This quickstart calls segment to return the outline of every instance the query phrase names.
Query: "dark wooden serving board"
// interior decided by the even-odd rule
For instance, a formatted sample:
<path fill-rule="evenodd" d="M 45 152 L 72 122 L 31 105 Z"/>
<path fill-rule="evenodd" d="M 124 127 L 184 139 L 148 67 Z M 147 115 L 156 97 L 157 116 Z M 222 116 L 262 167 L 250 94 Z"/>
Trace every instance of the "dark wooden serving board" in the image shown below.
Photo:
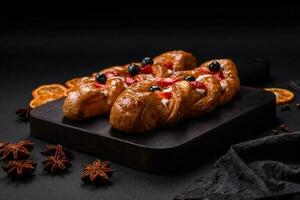
<path fill-rule="evenodd" d="M 153 173 L 167 173 L 175 171 L 180 171 L 195 166 L 216 153 L 228 148 L 230 144 L 253 136 L 257 131 L 273 122 L 275 118 L 275 96 L 262 90 L 246 87 L 242 87 L 239 93 L 231 103 L 218 108 L 214 111 L 204 116 L 198 118 L 183 120 L 172 127 L 162 128 L 147 134 L 133 134 L 123 133 L 110 128 L 107 116 L 92 119 L 81 122 L 72 122 L 63 118 L 62 107 L 63 99 L 46 104 L 31 111 L 30 127 L 31 127 L 31 136 L 54 143 L 59 143 L 69 148 L 94 155 L 104 159 L 108 159 L 130 167 Z"/>

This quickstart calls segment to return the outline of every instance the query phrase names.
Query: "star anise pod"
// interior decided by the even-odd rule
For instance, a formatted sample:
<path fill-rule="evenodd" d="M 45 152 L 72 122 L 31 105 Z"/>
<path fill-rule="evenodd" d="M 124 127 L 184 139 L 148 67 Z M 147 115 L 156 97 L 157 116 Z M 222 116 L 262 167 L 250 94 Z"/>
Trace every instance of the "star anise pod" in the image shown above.
<path fill-rule="evenodd" d="M 275 135 L 283 133 L 287 133 L 295 131 L 294 130 L 286 125 L 287 124 L 281 124 L 278 129 L 274 129 L 272 130 L 272 134 Z"/>
<path fill-rule="evenodd" d="M 46 150 L 40 153 L 43 155 L 48 156 L 54 156 L 57 150 L 60 149 L 60 152 L 63 153 L 66 158 L 71 159 L 74 157 L 72 153 L 73 152 L 71 152 L 68 150 L 62 147 L 63 146 L 59 144 L 57 145 L 48 145 L 46 146 Z"/>
<path fill-rule="evenodd" d="M 44 166 L 44 170 L 49 172 L 52 173 L 57 173 L 65 171 L 70 168 L 72 164 L 71 164 L 70 160 L 65 157 L 54 156 L 50 156 L 48 159 L 42 162 Z"/>
<path fill-rule="evenodd" d="M 28 158 L 34 146 L 34 143 L 29 140 L 23 140 L 18 143 L 9 143 L 0 148 L 0 155 L 2 158 L 2 160 L 15 160 L 24 159 Z"/>
<path fill-rule="evenodd" d="M 30 118 L 30 114 L 31 108 L 27 107 L 29 108 L 20 108 L 15 111 L 15 112 L 17 115 L 19 120 L 23 121 L 28 122 Z"/>
<path fill-rule="evenodd" d="M 294 130 L 289 127 L 285 124 L 281 124 L 280 126 L 280 130 L 283 132 L 287 132 L 285 133 L 289 132 L 293 132 Z"/>
<path fill-rule="evenodd" d="M 281 133 L 282 132 L 277 129 L 273 129 L 272 131 L 272 135 L 276 135 Z"/>
<path fill-rule="evenodd" d="M 113 172 L 113 171 L 110 166 L 110 162 L 108 161 L 104 161 L 96 160 L 91 164 L 89 164 L 84 167 L 84 169 L 83 173 L 81 177 L 82 180 L 87 183 L 100 184 L 105 184 L 110 183 L 110 177 L 112 176 Z"/>
<path fill-rule="evenodd" d="M 21 179 L 26 178 L 32 175 L 35 170 L 37 163 L 31 160 L 21 160 L 17 161 L 9 161 L 7 165 L 3 166 L 2 167 L 5 172 L 10 176 L 14 178 Z"/>
<path fill-rule="evenodd" d="M 66 158 L 65 153 L 63 150 L 63 148 L 61 145 L 57 145 L 55 149 L 55 154 L 48 157 L 48 159 L 42 162 L 44 166 L 44 170 L 49 172 L 52 173 L 56 173 L 65 171 L 70 168 L 72 164 L 68 158 Z"/>

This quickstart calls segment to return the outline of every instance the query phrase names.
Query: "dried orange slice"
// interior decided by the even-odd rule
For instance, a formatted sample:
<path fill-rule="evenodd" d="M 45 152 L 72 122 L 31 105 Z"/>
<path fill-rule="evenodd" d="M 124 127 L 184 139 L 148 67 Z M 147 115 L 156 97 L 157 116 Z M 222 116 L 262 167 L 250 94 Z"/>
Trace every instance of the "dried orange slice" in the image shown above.
<path fill-rule="evenodd" d="M 85 80 L 89 78 L 87 77 L 77 77 L 79 78 L 75 78 L 70 80 L 65 83 L 65 84 L 68 88 L 72 88 L 80 83 Z"/>
<path fill-rule="evenodd" d="M 68 89 L 64 86 L 60 84 L 47 84 L 49 85 L 44 85 L 40 86 L 32 92 L 33 99 L 30 103 L 29 106 L 32 108 L 36 108 L 36 107 L 49 102 L 60 98 L 67 95 L 68 91 Z"/>
<path fill-rule="evenodd" d="M 265 88 L 265 90 L 271 92 L 275 94 L 276 98 L 276 104 L 280 105 L 289 103 L 294 97 L 294 94 L 290 91 L 285 89 L 277 88 Z"/>
<path fill-rule="evenodd" d="M 67 95 L 68 89 L 64 86 L 60 84 L 47 84 L 49 85 L 44 85 L 40 86 L 32 92 L 32 96 L 35 98 L 41 96 L 52 96 L 54 95 L 63 96 Z"/>
<path fill-rule="evenodd" d="M 37 97 L 31 100 L 30 104 L 28 105 L 32 108 L 35 108 L 39 106 L 54 100 L 57 100 L 48 96 L 40 96 L 38 97 Z"/>

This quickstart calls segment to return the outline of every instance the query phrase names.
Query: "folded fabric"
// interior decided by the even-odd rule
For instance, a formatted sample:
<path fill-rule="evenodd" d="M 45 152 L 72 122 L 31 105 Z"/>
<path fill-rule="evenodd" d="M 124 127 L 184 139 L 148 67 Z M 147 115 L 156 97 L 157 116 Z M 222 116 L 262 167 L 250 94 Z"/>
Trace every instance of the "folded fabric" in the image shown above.
<path fill-rule="evenodd" d="M 210 173 L 204 177 L 196 180 L 188 190 L 176 196 L 175 199 L 180 200 L 186 199 L 213 200 L 237 200 L 260 199 L 297 199 L 296 194 L 300 194 L 300 132 L 292 132 L 273 136 L 269 136 L 259 139 L 245 142 L 233 145 L 224 156 L 218 159 Z"/>

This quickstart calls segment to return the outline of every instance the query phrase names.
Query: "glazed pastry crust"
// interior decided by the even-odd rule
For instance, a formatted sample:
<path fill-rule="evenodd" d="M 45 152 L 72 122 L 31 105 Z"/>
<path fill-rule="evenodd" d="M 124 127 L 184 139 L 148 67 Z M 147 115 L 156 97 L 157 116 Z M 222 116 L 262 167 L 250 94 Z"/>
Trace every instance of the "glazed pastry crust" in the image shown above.
<path fill-rule="evenodd" d="M 122 80 L 118 78 L 114 78 L 108 80 L 104 86 L 111 89 L 107 90 L 101 90 L 95 86 L 94 81 L 87 81 L 74 87 L 69 93 L 66 98 L 64 102 L 63 107 L 64 116 L 69 119 L 76 120 L 81 120 L 92 117 L 109 113 L 112 104 L 119 94 L 125 89 L 124 84 Z"/>
<path fill-rule="evenodd" d="M 129 86 L 125 80 L 128 75 L 128 68 L 129 64 L 122 66 L 115 66 L 104 69 L 99 73 L 110 73 L 115 74 L 106 81 L 104 89 L 95 87 L 95 78 L 97 73 L 93 73 L 90 77 L 83 80 L 75 87 L 70 91 L 65 100 L 63 107 L 64 116 L 69 119 L 74 120 L 81 120 L 92 117 L 109 114 L 111 107 L 115 100 L 122 92 L 125 88 Z M 177 70 L 188 69 L 196 66 L 196 60 L 194 56 L 189 53 L 182 51 L 171 51 L 162 54 L 156 57 L 152 66 L 153 74 L 139 74 L 133 77 L 134 81 L 140 81 L 151 80 L 157 77 L 169 76 L 168 69 L 164 64 L 166 62 L 171 63 L 173 68 L 172 73 Z M 141 67 L 142 67 L 141 63 L 133 63 Z"/>
<path fill-rule="evenodd" d="M 119 95 L 112 107 L 110 115 L 110 122 L 113 127 L 117 129 L 122 130 L 126 132 L 137 132 L 135 131 L 145 132 L 159 126 L 166 118 L 165 111 L 166 108 L 160 103 L 160 99 L 155 95 L 147 90 L 152 84 L 152 82 L 140 82 L 133 85 L 122 93 L 123 94 Z"/>
<path fill-rule="evenodd" d="M 96 73 L 92 74 L 91 77 L 83 79 L 80 83 L 70 90 L 65 100 L 63 107 L 63 111 L 66 118 L 74 120 L 81 120 L 110 113 L 109 120 L 112 127 L 125 132 L 136 133 L 148 132 L 162 126 L 169 126 L 174 124 L 183 118 L 195 117 L 203 115 L 215 109 L 218 105 L 222 105 L 231 101 L 238 91 L 240 87 L 240 83 L 236 66 L 230 59 L 219 59 L 207 61 L 195 69 L 196 59 L 192 54 L 182 51 L 171 51 L 162 54 L 153 59 L 155 64 L 151 65 L 154 74 L 139 74 L 133 77 L 128 75 L 128 65 L 110 67 L 105 69 L 100 72 L 105 74 L 109 73 L 114 74 L 103 84 L 98 84 L 95 80 Z M 210 71 L 209 66 L 213 61 L 217 61 L 220 65 L 220 69 L 216 72 Z M 160 86 L 160 91 L 149 91 L 150 86 Z M 196 81 L 188 81 L 184 79 L 188 76 L 193 76 Z M 128 77 L 134 80 L 130 85 L 126 80 Z M 162 83 L 161 81 L 171 81 L 171 83 Z M 142 67 L 141 63 L 134 63 L 140 67 Z M 168 97 L 163 95 L 168 92 Z M 199 88 L 196 84 L 200 82 Z"/>
<path fill-rule="evenodd" d="M 239 91 L 240 87 L 240 80 L 239 80 L 237 68 L 233 61 L 229 59 L 214 59 L 216 60 L 211 60 L 204 63 L 198 68 L 194 69 L 197 70 L 203 68 L 208 68 L 209 64 L 213 61 L 216 61 L 220 63 L 221 65 L 222 72 L 224 76 L 224 80 L 220 80 L 221 87 L 223 84 L 223 89 L 224 89 L 223 93 L 221 97 L 219 105 L 220 104 L 224 104 L 230 102 L 237 92 Z"/>
<path fill-rule="evenodd" d="M 174 50 L 176 51 L 170 51 L 162 54 L 154 58 L 154 69 L 153 67 L 155 77 L 168 77 L 174 73 L 175 71 L 179 71 L 193 69 L 197 64 L 197 59 L 191 54 L 187 52 L 179 50 Z M 169 64 L 172 69 L 167 68 Z"/>
<path fill-rule="evenodd" d="M 115 102 L 112 107 L 110 118 L 110 123 L 114 129 L 115 128 L 125 132 L 147 132 L 162 126 L 166 126 L 173 125 L 182 118 L 186 118 L 200 116 L 214 110 L 217 106 L 231 101 L 238 91 L 240 86 L 240 84 L 235 64 L 231 60 L 225 59 L 219 59 L 206 62 L 199 67 L 193 70 L 179 71 L 174 73 L 171 77 L 174 83 L 169 86 L 161 87 L 162 91 L 148 92 L 151 85 L 159 85 L 159 82 L 152 81 L 142 82 L 132 85 L 122 93 L 120 95 Z M 167 105 L 164 105 L 158 94 L 166 90 L 172 93 L 172 97 Z M 221 66 L 219 72 L 210 72 L 208 65 L 214 61 L 219 62 Z M 183 79 L 188 76 L 193 76 L 196 81 L 188 81 Z M 194 86 L 195 83 L 201 82 L 200 87 Z M 203 89 L 201 84 L 206 85 Z"/>
<path fill-rule="evenodd" d="M 206 88 L 207 88 L 205 93 L 203 94 L 198 93 L 200 92 L 194 92 L 192 97 L 191 95 L 190 98 L 193 98 L 193 105 L 190 106 L 186 111 L 184 117 L 194 117 L 202 115 L 211 111 L 216 108 L 220 101 L 220 99 L 223 93 L 220 83 L 218 79 L 211 75 L 208 76 L 204 75 L 198 71 L 192 70 L 188 71 L 184 71 L 175 73 L 173 76 L 174 79 L 184 79 L 184 77 L 188 76 L 192 76 L 196 78 L 196 80 L 200 81 L 205 84 Z"/>
<path fill-rule="evenodd" d="M 170 125 L 175 123 L 183 117 L 187 108 L 192 104 L 190 96 L 193 91 L 192 87 L 189 83 L 185 81 L 181 81 L 176 83 L 172 85 L 172 97 L 167 105 L 163 104 L 162 100 L 159 96 L 160 91 L 154 92 L 149 92 L 149 87 L 157 83 L 150 81 L 136 83 L 131 86 L 122 93 L 116 100 L 112 107 L 110 115 L 110 123 L 112 127 L 121 130 L 125 132 L 147 132 L 164 125 Z"/>

